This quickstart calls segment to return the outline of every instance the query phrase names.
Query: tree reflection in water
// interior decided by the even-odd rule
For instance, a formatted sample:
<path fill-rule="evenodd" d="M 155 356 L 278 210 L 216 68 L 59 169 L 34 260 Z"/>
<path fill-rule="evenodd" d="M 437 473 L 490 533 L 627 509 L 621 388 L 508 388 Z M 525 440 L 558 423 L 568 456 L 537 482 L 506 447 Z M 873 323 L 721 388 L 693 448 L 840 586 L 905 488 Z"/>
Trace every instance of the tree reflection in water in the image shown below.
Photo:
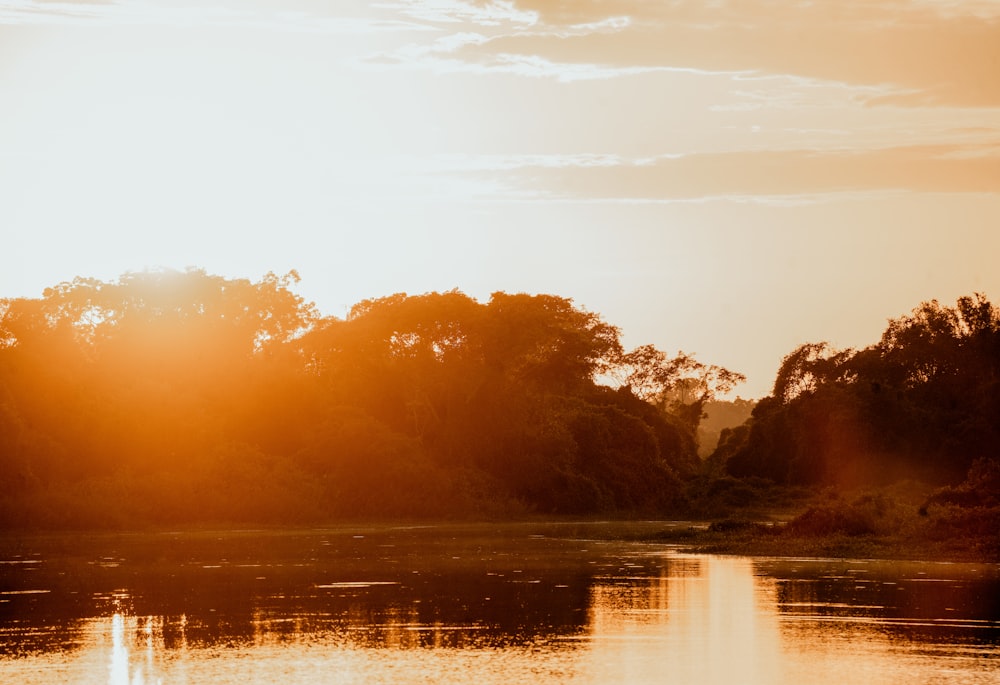
<path fill-rule="evenodd" d="M 680 554 L 664 546 L 526 533 L 525 527 L 491 530 L 367 531 L 363 537 L 326 531 L 295 534 L 181 535 L 167 538 L 108 538 L 114 549 L 95 549 L 94 540 L 66 541 L 38 551 L 36 564 L 11 564 L 0 582 L 0 682 L 141 685 L 177 683 L 477 683 L 704 683 L 831 684 L 989 681 L 1000 663 L 999 575 L 996 567 L 808 560 L 767 560 Z"/>

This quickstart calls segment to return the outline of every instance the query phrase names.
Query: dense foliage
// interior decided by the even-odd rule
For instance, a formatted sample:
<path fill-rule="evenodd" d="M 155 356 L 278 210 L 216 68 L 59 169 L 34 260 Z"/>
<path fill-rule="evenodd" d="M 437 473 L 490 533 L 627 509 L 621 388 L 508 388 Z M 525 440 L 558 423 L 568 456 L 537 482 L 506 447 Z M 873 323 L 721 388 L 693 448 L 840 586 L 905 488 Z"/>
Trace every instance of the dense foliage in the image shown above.
<path fill-rule="evenodd" d="M 322 316 L 291 289 L 298 276 L 269 274 L 260 281 L 234 280 L 190 270 L 130 273 L 111 283 L 79 278 L 47 290 L 41 299 L 0 299 L 0 523 L 9 526 L 94 526 L 223 521 L 306 522 L 340 517 L 477 514 L 529 511 L 564 513 L 669 510 L 681 497 L 680 479 L 697 470 L 696 432 L 704 403 L 742 378 L 682 354 L 673 359 L 649 346 L 625 353 L 617 327 L 557 296 L 496 293 L 483 304 L 457 291 L 411 296 L 403 294 L 357 303 L 344 319 Z M 597 382 L 598 378 L 619 378 L 617 390 Z"/>
<path fill-rule="evenodd" d="M 347 518 L 616 513 L 723 515 L 802 500 L 806 488 L 879 486 L 907 479 L 942 487 L 922 504 L 923 528 L 988 527 L 997 515 L 1000 456 L 1000 313 L 984 296 L 962 297 L 953 308 L 931 301 L 891 323 L 878 342 L 864 349 L 836 351 L 825 344 L 805 344 L 784 358 L 771 395 L 757 402 L 715 400 L 743 377 L 681 353 L 672 357 L 649 345 L 625 352 L 617 328 L 559 296 L 498 293 L 483 303 L 456 291 L 409 296 L 402 294 L 360 302 L 343 318 L 324 317 L 292 290 L 298 275 L 268 275 L 256 283 L 189 270 L 130 273 L 111 283 L 79 278 L 46 290 L 42 298 L 0 299 L 0 527 L 93 527 L 226 522 L 305 523 Z M 820 505 L 793 528 L 801 532 L 871 518 L 870 506 Z M 718 438 L 716 451 L 704 462 L 706 447 Z"/>
<path fill-rule="evenodd" d="M 975 461 L 995 462 L 1000 454 L 1000 313 L 984 296 L 961 297 L 953 308 L 934 301 L 923 303 L 910 314 L 892 321 L 878 342 L 864 349 L 837 351 L 824 344 L 804 344 L 786 357 L 778 373 L 772 394 L 758 403 L 747 426 L 724 434 L 719 444 L 729 472 L 736 476 L 756 476 L 788 484 L 855 486 L 887 483 L 907 478 L 940 484 L 961 482 Z"/>

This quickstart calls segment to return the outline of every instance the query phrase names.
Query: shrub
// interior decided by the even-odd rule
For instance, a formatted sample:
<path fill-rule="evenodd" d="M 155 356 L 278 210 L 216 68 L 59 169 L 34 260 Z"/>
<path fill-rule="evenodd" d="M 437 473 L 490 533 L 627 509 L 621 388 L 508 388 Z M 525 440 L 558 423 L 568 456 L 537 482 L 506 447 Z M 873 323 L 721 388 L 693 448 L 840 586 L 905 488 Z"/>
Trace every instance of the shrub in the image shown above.
<path fill-rule="evenodd" d="M 837 506 L 826 506 L 812 507 L 788 523 L 786 529 L 790 534 L 807 537 L 815 537 L 839 534 L 845 534 L 851 536 L 870 535 L 875 533 L 874 522 L 867 512 L 848 506 Z"/>

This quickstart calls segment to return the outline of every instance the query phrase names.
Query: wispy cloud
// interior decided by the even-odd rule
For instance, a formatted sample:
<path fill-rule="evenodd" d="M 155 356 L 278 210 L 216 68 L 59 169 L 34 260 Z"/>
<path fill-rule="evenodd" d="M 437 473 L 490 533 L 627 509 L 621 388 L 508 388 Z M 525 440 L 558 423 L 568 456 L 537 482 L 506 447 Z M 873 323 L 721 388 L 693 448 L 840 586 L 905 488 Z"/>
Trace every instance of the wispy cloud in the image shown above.
<path fill-rule="evenodd" d="M 376 3 L 376 8 L 392 10 L 421 21 L 449 24 L 460 23 L 470 23 L 486 27 L 509 25 L 524 27 L 536 24 L 539 18 L 537 11 L 520 9 L 516 2 L 491 0 L 484 2 L 469 2 L 461 0 L 405 0 L 397 2 Z"/>
<path fill-rule="evenodd" d="M 685 67 L 659 66 L 632 66 L 582 62 L 557 62 L 538 55 L 507 53 L 484 55 L 476 59 L 462 59 L 454 55 L 461 47 L 488 43 L 476 34 L 457 34 L 429 45 L 409 44 L 395 51 L 370 55 L 356 61 L 359 66 L 380 69 L 403 69 L 433 72 L 439 74 L 506 74 L 532 78 L 552 79 L 564 83 L 580 81 L 602 80 L 630 76 L 663 73 L 730 77 L 737 74 L 733 72 L 716 72 Z"/>
<path fill-rule="evenodd" d="M 910 0 L 910 4 L 915 8 L 932 10 L 942 17 L 950 19 L 965 17 L 974 17 L 980 19 L 995 20 L 1000 19 L 1000 4 L 995 0 Z"/>
<path fill-rule="evenodd" d="M 685 68 L 714 73 L 727 72 L 801 77 L 808 82 L 837 83 L 877 93 L 863 100 L 870 105 L 917 107 L 954 105 L 984 107 L 1000 106 L 1000 82 L 995 69 L 1000 60 L 1000 2 L 991 0 L 844 0 L 840 2 L 777 2 L 773 0 L 715 3 L 692 0 L 661 2 L 634 0 L 392 0 L 364 5 L 332 3 L 320 9 L 292 1 L 272 8 L 229 0 L 193 3 L 0 0 L 0 24 L 104 24 L 186 26 L 220 26 L 331 34 L 360 34 L 380 32 L 420 32 L 434 37 L 357 59 L 355 63 L 405 69 L 424 69 L 436 73 L 497 73 L 575 81 L 615 78 Z M 755 108 L 749 97 L 728 106 L 735 111 Z M 765 98 L 773 101 L 771 88 L 764 88 Z"/>
<path fill-rule="evenodd" d="M 631 24 L 630 18 L 621 16 L 607 17 L 599 20 L 565 25 L 550 25 L 541 23 L 537 12 L 519 10 L 513 2 L 490 2 L 477 4 L 455 0 L 412 0 L 405 2 L 379 4 L 378 8 L 394 10 L 410 18 L 446 28 L 461 23 L 465 29 L 429 41 L 408 43 L 393 50 L 371 54 L 354 61 L 357 65 L 382 69 L 424 70 L 439 74 L 510 74 L 533 78 L 550 78 L 563 82 L 606 79 L 622 76 L 670 71 L 688 71 L 667 65 L 627 65 L 577 61 L 561 62 L 533 52 L 497 51 L 489 44 L 507 38 L 548 41 L 598 34 L 622 32 Z"/>
<path fill-rule="evenodd" d="M 813 203 L 828 195 L 879 192 L 978 193 L 1000 194 L 1000 144 L 987 147 L 965 146 L 916 146 L 866 150 L 850 149 L 821 151 L 807 150 L 764 150 L 707 154 L 661 155 L 651 158 L 626 158 L 610 155 L 499 156 L 479 158 L 449 158 L 440 160 L 439 171 L 488 179 L 520 197 L 530 196 L 540 200 L 652 202 L 701 201 L 711 197 L 744 198 L 745 202 L 787 203 L 789 197 Z"/>
<path fill-rule="evenodd" d="M 563 2 L 552 0 L 520 0 L 516 3 L 414 2 L 404 5 L 411 17 L 429 18 L 425 6 L 435 7 L 434 20 L 490 26 L 490 40 L 467 46 L 451 60 L 481 65 L 510 61 L 513 54 L 521 64 L 535 59 L 548 64 L 584 64 L 586 72 L 607 75 L 626 75 L 663 67 L 688 67 L 710 71 L 747 71 L 758 74 L 791 74 L 807 78 L 889 90 L 881 104 L 913 106 L 940 105 L 992 106 L 1000 103 L 1000 85 L 995 66 L 1000 60 L 1000 3 L 982 0 L 963 2 L 903 0 L 792 3 L 755 0 L 738 3 L 710 3 L 688 0 L 667 3 L 618 0 Z M 522 68 L 519 73 L 532 76 L 552 69 Z"/>
<path fill-rule="evenodd" d="M 834 109 L 839 108 L 865 106 L 894 97 L 903 97 L 910 92 L 890 85 L 868 85 L 810 78 L 789 74 L 744 73 L 733 75 L 733 86 L 723 101 L 709 106 L 708 110 L 714 112 L 755 112 L 781 110 Z"/>
<path fill-rule="evenodd" d="M 284 10 L 226 0 L 182 5 L 147 2 L 82 2 L 31 0 L 0 0 L 0 24 L 149 24 L 171 26 L 221 26 L 332 34 L 360 34 L 376 32 L 421 32 L 434 37 L 357 59 L 355 63 L 405 69 L 424 69 L 436 73 L 494 73 L 572 81 L 615 78 L 678 69 L 802 77 L 803 82 L 836 83 L 871 91 L 866 104 L 914 107 L 933 105 L 1000 106 L 1000 85 L 995 66 L 1000 60 L 1000 2 L 985 0 L 845 0 L 841 2 L 781 2 L 753 0 L 737 3 L 710 3 L 693 0 L 654 2 L 631 0 L 390 0 L 359 7 L 334 5 L 318 10 L 315 5 L 286 4 Z M 755 105 L 745 96 L 742 102 L 728 105 L 734 110 L 750 111 Z M 762 89 L 766 99 L 774 102 L 770 87 Z"/>

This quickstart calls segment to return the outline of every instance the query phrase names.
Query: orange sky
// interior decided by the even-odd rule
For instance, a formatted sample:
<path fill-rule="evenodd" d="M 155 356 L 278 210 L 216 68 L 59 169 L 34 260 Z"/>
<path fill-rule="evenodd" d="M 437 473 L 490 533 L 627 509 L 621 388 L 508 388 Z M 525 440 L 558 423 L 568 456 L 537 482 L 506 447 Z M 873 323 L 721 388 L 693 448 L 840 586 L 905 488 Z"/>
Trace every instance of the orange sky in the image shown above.
<path fill-rule="evenodd" d="M 457 288 L 481 298 L 498 289 L 567 295 L 622 328 L 629 346 L 651 343 L 748 374 L 744 397 L 766 394 L 782 356 L 801 342 L 826 340 L 838 346 L 865 345 L 877 339 L 887 320 L 932 297 L 948 302 L 977 290 L 1000 301 L 1000 7 L 996 0 L 657 2 L 634 0 L 398 1 L 236 0 L 95 2 L 0 0 L 0 296 L 39 296 L 44 287 L 81 275 L 112 279 L 128 269 L 198 266 L 223 275 L 252 277 L 296 267 L 303 277 L 299 291 L 327 314 L 339 314 L 362 297 Z"/>

